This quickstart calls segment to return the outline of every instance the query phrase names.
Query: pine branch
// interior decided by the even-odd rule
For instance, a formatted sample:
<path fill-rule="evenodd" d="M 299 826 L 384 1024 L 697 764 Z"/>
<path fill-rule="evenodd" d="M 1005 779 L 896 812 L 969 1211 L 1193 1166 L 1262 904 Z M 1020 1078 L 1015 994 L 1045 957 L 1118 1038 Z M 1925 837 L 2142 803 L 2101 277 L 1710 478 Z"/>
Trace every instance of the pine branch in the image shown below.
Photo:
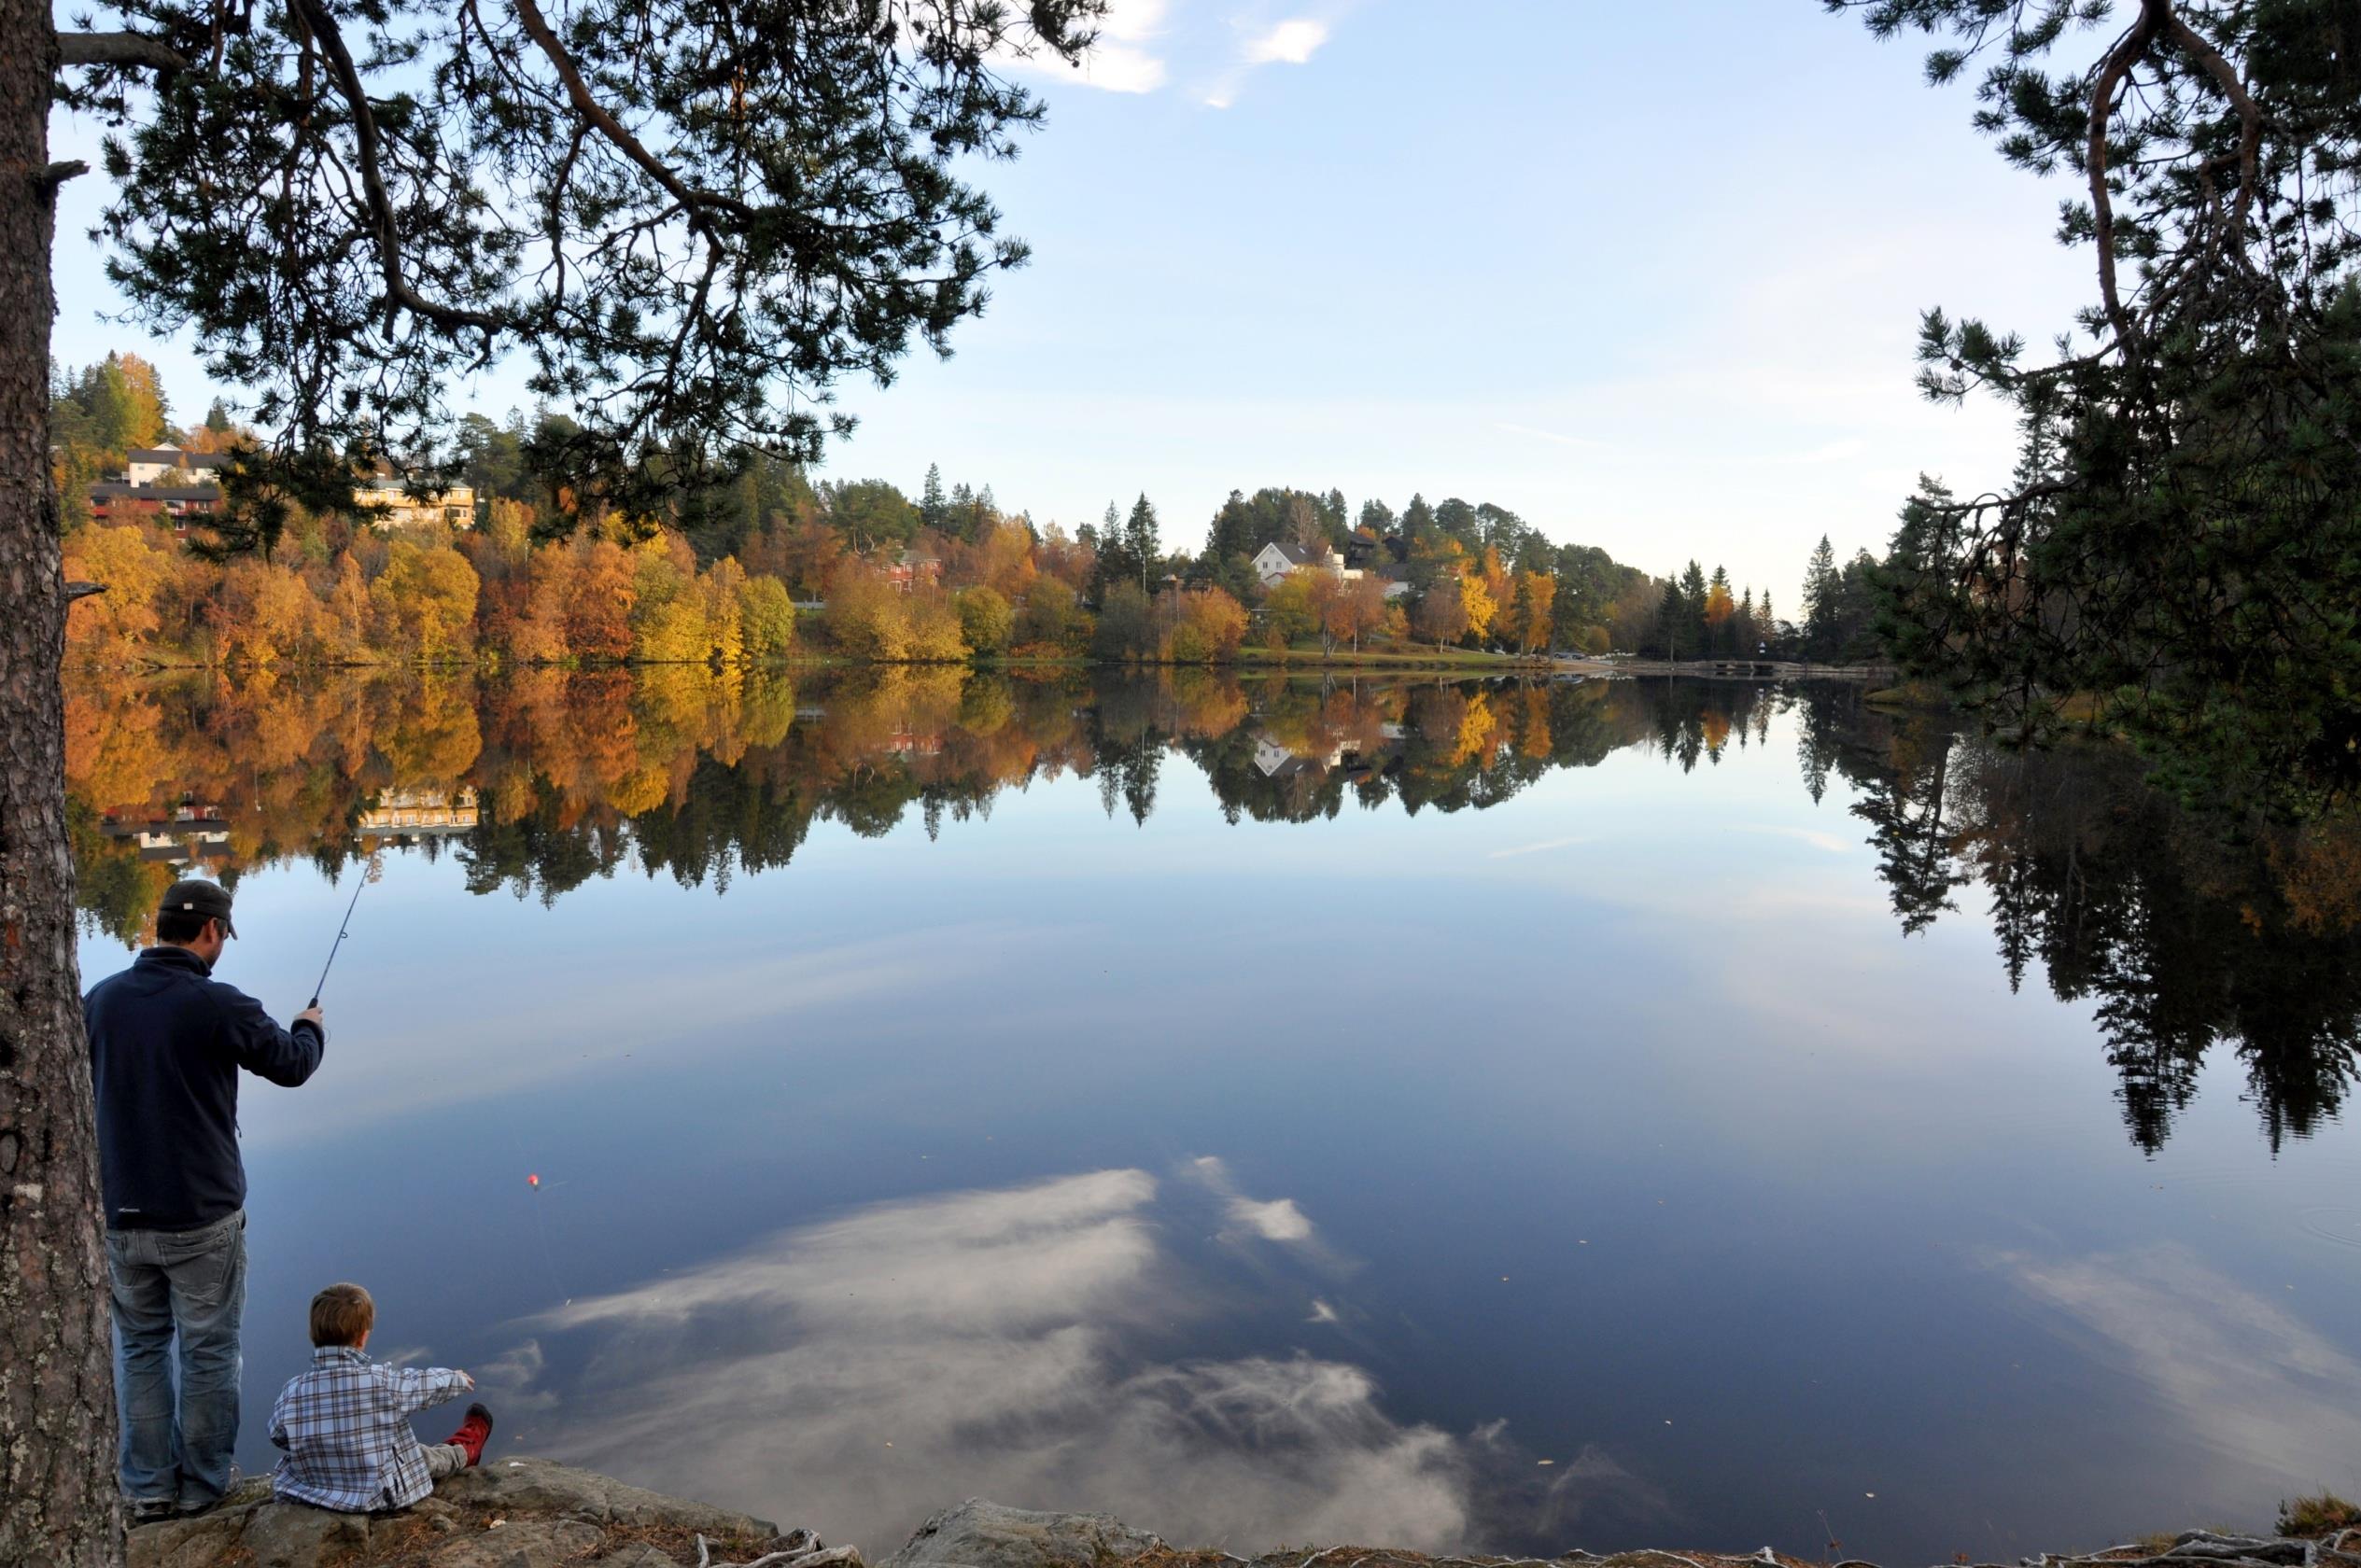
<path fill-rule="evenodd" d="M 160 38 L 130 32 L 100 33 L 70 31 L 58 34 L 61 66 L 113 66 L 142 67 L 162 72 L 187 70 L 191 63 L 185 56 Z"/>

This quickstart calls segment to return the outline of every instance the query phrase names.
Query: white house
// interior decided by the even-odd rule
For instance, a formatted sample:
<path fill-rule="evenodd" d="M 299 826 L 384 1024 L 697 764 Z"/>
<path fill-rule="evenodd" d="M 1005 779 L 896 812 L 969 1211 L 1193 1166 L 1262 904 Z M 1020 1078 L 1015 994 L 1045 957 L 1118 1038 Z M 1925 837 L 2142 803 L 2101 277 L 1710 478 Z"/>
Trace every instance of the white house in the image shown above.
<path fill-rule="evenodd" d="M 1307 569 L 1325 569 L 1343 581 L 1356 581 L 1365 574 L 1361 569 L 1344 567 L 1334 555 L 1314 558 L 1313 553 L 1296 544 L 1274 541 L 1264 546 L 1252 560 L 1252 567 L 1266 590 L 1297 571 Z"/>
<path fill-rule="evenodd" d="M 176 448 L 134 449 L 127 453 L 123 482 L 135 486 L 157 485 L 165 475 L 176 469 L 192 475 L 211 473 L 227 466 L 229 459 L 222 454 L 198 454 Z"/>

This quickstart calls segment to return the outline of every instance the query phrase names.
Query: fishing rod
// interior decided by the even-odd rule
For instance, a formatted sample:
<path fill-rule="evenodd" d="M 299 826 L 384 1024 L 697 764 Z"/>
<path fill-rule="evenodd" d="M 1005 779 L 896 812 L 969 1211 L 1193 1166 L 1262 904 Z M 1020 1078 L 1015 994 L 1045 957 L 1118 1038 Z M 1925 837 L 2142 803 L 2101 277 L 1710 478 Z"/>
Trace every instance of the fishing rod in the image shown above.
<path fill-rule="evenodd" d="M 318 1006 L 325 981 L 344 941 L 349 934 L 348 925 L 361 891 L 370 883 L 377 879 L 379 873 L 379 861 L 373 852 L 369 858 L 366 868 L 359 879 L 340 924 L 340 929 L 333 943 L 309 1006 L 315 1008 Z"/>

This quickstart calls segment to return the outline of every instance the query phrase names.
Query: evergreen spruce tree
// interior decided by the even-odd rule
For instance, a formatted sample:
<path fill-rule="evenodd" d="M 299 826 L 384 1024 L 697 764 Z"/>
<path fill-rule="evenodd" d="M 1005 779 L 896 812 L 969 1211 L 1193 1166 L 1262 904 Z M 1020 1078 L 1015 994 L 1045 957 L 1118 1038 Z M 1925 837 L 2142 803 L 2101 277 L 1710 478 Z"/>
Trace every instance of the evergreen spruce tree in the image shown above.
<path fill-rule="evenodd" d="M 949 504 L 946 497 L 939 465 L 930 463 L 924 478 L 920 503 L 921 521 L 924 526 L 939 531 L 945 530 L 949 517 Z"/>
<path fill-rule="evenodd" d="M 1825 659 L 1834 656 L 1841 584 L 1829 538 L 1824 533 L 1808 560 L 1803 585 L 1805 619 L 1803 628 L 1806 658 Z"/>
<path fill-rule="evenodd" d="M 1686 565 L 1679 581 L 1680 608 L 1682 616 L 1680 640 L 1692 657 L 1699 657 L 1709 651 L 1707 646 L 1706 603 L 1708 591 L 1708 581 L 1699 563 L 1693 559 Z"/>
<path fill-rule="evenodd" d="M 1149 572 L 1160 559 L 1161 552 L 1157 517 L 1153 507 L 1143 492 L 1138 497 L 1129 516 L 1125 531 L 1126 550 L 1136 564 L 1140 584 L 1144 592 L 1147 591 Z"/>

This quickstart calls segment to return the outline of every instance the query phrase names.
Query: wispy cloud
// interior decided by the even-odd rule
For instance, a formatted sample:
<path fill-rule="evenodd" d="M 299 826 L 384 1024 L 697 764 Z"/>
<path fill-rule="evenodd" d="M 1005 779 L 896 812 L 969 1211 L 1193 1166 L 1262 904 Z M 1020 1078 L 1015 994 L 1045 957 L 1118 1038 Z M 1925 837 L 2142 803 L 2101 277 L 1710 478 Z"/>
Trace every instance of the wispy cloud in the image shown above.
<path fill-rule="evenodd" d="M 1526 856 L 1576 847 L 1592 841 L 1587 835 L 1575 835 L 1551 839 L 1488 852 L 1487 859 L 1499 860 Z"/>
<path fill-rule="evenodd" d="M 1313 55 L 1328 39 L 1329 31 L 1328 22 L 1307 18 L 1300 18 L 1281 21 L 1268 31 L 1250 38 L 1244 49 L 1244 59 L 1249 64 L 1282 63 L 1302 64 L 1309 62 Z"/>
<path fill-rule="evenodd" d="M 1247 77 L 1259 68 L 1275 64 L 1300 65 L 1308 63 L 1332 35 L 1332 20 L 1323 17 L 1304 16 L 1285 19 L 1266 26 L 1243 24 L 1236 53 L 1230 64 L 1202 93 L 1202 102 L 1215 109 L 1232 106 Z"/>
<path fill-rule="evenodd" d="M 1860 847 L 1838 834 L 1820 830 L 1784 825 L 1765 824 L 1749 824 L 1738 831 L 1791 838 L 1827 853 L 1846 855 Z"/>
<path fill-rule="evenodd" d="M 1183 1171 L 1223 1203 L 1225 1218 L 1234 1229 L 1227 1234 L 1232 1237 L 1249 1236 L 1278 1242 L 1303 1242 L 1312 1240 L 1314 1229 L 1310 1219 L 1291 1197 L 1259 1201 L 1240 1192 L 1223 1159 L 1209 1155 L 1193 1159 Z"/>
<path fill-rule="evenodd" d="M 1996 1253 L 1989 1262 L 2033 1298 L 2075 1320 L 2113 1348 L 2125 1369 L 2146 1384 L 2172 1412 L 2175 1425 L 2226 1455 L 2281 1476 L 2292 1486 L 2334 1480 L 2330 1456 L 2361 1453 L 2361 1418 L 2351 1409 L 2350 1392 L 2361 1378 L 2361 1365 L 2294 1313 L 2292 1293 L 2265 1294 L 2205 1266 L 2185 1247 L 2171 1243 L 2076 1259 L 2048 1260 L 2014 1253 Z"/>

